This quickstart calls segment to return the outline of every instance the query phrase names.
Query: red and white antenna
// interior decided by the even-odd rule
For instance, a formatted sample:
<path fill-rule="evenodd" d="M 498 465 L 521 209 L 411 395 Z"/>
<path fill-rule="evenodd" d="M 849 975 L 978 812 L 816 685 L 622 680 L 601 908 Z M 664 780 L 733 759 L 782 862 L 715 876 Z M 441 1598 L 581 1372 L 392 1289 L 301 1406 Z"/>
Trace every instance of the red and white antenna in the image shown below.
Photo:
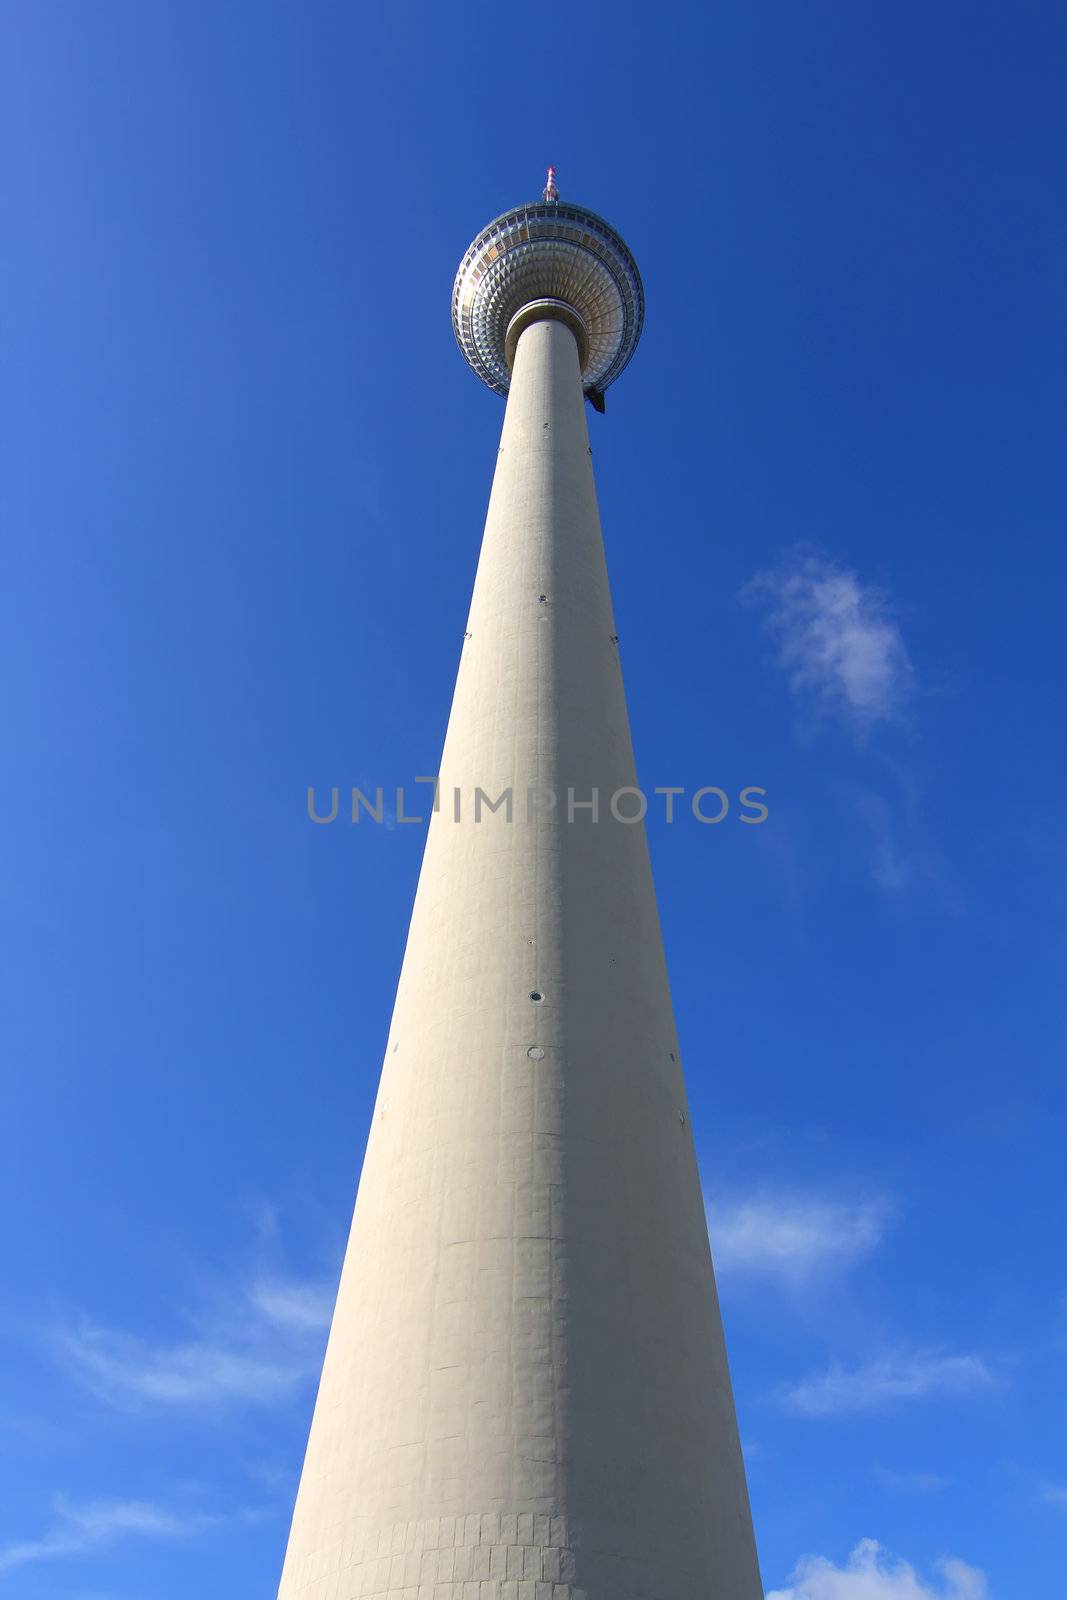
<path fill-rule="evenodd" d="M 543 192 L 543 202 L 558 202 L 559 198 L 559 193 L 556 184 L 556 170 L 554 166 L 550 165 L 547 170 L 547 180 L 545 188 Z"/>

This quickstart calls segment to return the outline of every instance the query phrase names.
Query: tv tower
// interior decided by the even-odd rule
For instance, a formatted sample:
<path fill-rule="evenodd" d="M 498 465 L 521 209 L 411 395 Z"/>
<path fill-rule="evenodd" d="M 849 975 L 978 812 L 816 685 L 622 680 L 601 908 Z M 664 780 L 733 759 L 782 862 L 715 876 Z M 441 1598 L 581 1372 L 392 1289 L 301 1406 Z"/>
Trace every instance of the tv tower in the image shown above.
<path fill-rule="evenodd" d="M 508 402 L 418 889 L 279 1593 L 288 1600 L 758 1600 L 761 1587 L 701 1192 L 635 772 L 583 402 L 596 404 L 633 355 L 643 324 L 643 285 L 628 247 L 600 216 L 561 199 L 551 167 L 541 200 L 508 210 L 480 232 L 461 261 L 451 298 L 455 337 L 473 371 Z"/>

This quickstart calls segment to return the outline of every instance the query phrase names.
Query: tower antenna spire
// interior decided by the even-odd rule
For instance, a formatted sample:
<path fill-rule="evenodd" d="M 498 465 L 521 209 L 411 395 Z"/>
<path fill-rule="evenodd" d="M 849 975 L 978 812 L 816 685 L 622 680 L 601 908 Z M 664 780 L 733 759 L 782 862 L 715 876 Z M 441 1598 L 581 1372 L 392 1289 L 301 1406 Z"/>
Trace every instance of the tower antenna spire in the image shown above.
<path fill-rule="evenodd" d="M 542 198 L 544 202 L 556 203 L 559 199 L 559 193 L 556 183 L 556 168 L 550 164 L 547 169 L 547 179 Z"/>

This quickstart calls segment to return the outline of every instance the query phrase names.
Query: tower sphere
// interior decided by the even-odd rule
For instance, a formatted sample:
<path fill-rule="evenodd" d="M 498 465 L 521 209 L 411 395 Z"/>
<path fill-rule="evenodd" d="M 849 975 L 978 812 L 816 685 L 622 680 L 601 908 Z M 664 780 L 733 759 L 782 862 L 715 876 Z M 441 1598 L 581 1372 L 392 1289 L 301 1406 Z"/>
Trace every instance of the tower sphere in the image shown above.
<path fill-rule="evenodd" d="M 644 307 L 643 287 L 635 261 L 620 235 L 593 211 L 559 200 L 552 168 L 543 200 L 512 208 L 488 224 L 471 243 L 458 269 L 452 295 L 452 321 L 460 351 L 477 375 L 494 391 L 506 396 L 511 382 L 511 366 L 518 335 L 529 321 L 547 317 L 565 322 L 576 335 L 584 389 L 602 392 L 626 367 L 641 335 Z"/>

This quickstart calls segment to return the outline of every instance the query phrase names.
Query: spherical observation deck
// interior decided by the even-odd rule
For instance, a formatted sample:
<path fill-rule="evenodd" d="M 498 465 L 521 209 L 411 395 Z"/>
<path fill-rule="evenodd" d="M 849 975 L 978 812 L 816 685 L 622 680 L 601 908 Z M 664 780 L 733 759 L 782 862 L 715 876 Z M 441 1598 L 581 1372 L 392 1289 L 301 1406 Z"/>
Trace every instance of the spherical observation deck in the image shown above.
<path fill-rule="evenodd" d="M 597 397 L 621 373 L 635 350 L 643 326 L 644 296 L 640 276 L 631 253 L 616 231 L 596 214 L 558 199 L 551 168 L 544 200 L 514 208 L 493 220 L 470 245 L 457 271 L 452 298 L 453 327 L 460 350 L 476 374 L 495 392 L 507 395 L 518 331 L 539 316 L 557 317 L 573 328 L 579 347 L 583 387 Z"/>

